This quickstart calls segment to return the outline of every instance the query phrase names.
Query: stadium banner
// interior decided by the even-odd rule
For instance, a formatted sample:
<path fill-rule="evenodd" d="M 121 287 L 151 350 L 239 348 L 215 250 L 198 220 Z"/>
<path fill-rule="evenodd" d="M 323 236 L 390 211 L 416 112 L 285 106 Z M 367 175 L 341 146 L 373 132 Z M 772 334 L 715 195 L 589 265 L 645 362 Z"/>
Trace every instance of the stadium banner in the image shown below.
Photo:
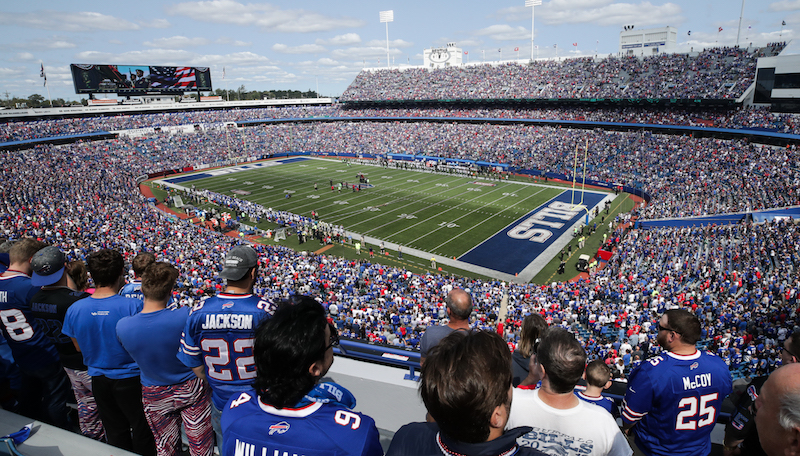
<path fill-rule="evenodd" d="M 442 161 L 449 164 L 455 163 L 460 164 L 474 165 L 486 167 L 500 168 L 504 170 L 509 170 L 511 166 L 507 164 L 463 159 L 448 158 L 433 156 L 419 155 L 401 154 L 389 153 L 387 155 L 388 159 L 396 160 L 415 161 L 432 161 L 437 162 Z"/>
<path fill-rule="evenodd" d="M 191 67 L 185 66 L 179 67 L 157 66 L 125 65 L 70 64 L 76 94 L 103 93 L 114 93 L 122 95 L 163 94 L 179 94 L 190 91 L 212 91 L 210 69 L 206 67 Z"/>
<path fill-rule="evenodd" d="M 641 221 L 637 221 L 637 228 L 644 229 L 652 229 L 668 227 L 675 228 L 715 225 L 722 225 L 739 223 L 747 217 L 749 213 L 737 213 L 733 214 L 725 214 L 696 217 L 690 217 L 670 219 L 664 219 Z"/>
<path fill-rule="evenodd" d="M 776 220 L 796 220 L 800 219 L 800 206 L 794 206 L 785 208 L 757 211 L 752 213 L 753 222 L 757 223 Z"/>
<path fill-rule="evenodd" d="M 567 232 L 606 197 L 605 193 L 587 191 L 583 195 L 577 191 L 565 190 L 560 194 L 528 214 L 507 226 L 490 238 L 461 256 L 458 260 L 509 274 L 516 274 L 521 272 L 558 239 Z"/>

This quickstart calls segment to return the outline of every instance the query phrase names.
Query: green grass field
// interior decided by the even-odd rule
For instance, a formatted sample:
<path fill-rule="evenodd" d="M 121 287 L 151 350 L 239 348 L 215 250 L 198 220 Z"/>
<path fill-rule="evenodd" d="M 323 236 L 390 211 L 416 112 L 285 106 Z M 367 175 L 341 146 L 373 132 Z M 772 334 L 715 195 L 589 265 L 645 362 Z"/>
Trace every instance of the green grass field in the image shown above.
<path fill-rule="evenodd" d="M 350 166 L 337 160 L 309 159 L 296 162 L 190 181 L 179 185 L 206 189 L 259 203 L 263 206 L 309 216 L 312 210 L 319 212 L 323 221 L 342 225 L 348 230 L 391 243 L 401 243 L 405 254 L 401 259 L 391 244 L 387 245 L 387 255 L 380 258 L 381 263 L 391 266 L 402 267 L 416 273 L 436 272 L 430 266 L 429 255 L 414 256 L 409 248 L 450 258 L 461 255 L 528 213 L 571 185 L 563 183 L 550 183 L 546 185 L 521 177 L 516 181 L 497 181 L 355 164 Z M 567 274 L 557 274 L 558 258 L 553 258 L 535 277 L 523 279 L 541 284 L 568 279 L 577 274 L 574 268 L 580 254 L 594 255 L 602 240 L 608 218 L 630 211 L 635 202 L 626 195 L 614 201 L 609 214 L 601 214 L 589 221 L 598 224 L 598 231 L 588 238 L 585 248 L 579 250 L 576 239 L 571 240 L 572 254 L 567 257 Z M 331 192 L 330 181 L 356 183 L 358 173 L 363 173 L 374 187 L 357 193 L 347 190 Z M 488 278 L 478 272 L 458 268 L 464 262 L 450 265 L 438 265 L 441 272 L 475 278 Z M 366 258 L 357 255 L 352 245 L 333 245 L 324 253 L 353 259 Z M 298 250 L 317 250 L 314 244 L 300 245 L 294 236 L 279 243 Z M 264 221 L 256 225 L 262 229 L 274 229 L 277 225 Z M 235 189 L 253 192 L 247 196 L 237 196 L 230 192 Z M 154 185 L 153 190 L 160 200 L 167 194 Z M 495 184 L 495 186 L 478 185 L 474 183 Z M 292 192 L 290 198 L 285 198 L 286 192 Z"/>
<path fill-rule="evenodd" d="M 312 159 L 251 171 L 247 171 L 191 181 L 195 187 L 229 195 L 235 189 L 253 192 L 247 196 L 240 197 L 274 209 L 310 216 L 312 210 L 319 213 L 321 219 L 363 235 L 448 257 L 459 256 L 560 193 L 562 188 L 503 181 L 479 179 L 364 165 L 350 165 L 333 160 Z M 357 192 L 347 189 L 331 191 L 330 180 L 338 187 L 338 182 L 357 183 L 359 173 L 363 173 L 374 187 Z"/>

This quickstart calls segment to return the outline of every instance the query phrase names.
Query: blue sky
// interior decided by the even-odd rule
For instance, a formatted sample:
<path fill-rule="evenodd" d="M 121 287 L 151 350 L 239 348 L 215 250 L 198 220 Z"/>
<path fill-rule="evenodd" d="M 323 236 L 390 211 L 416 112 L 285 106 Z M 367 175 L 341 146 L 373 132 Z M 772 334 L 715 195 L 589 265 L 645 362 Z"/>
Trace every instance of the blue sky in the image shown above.
<path fill-rule="evenodd" d="M 524 57 L 530 56 L 531 10 L 520 0 L 470 2 L 399 0 L 348 1 L 250 2 L 243 0 L 181 1 L 136 0 L 132 2 L 28 0 L 24 2 L 2 2 L 0 10 L 0 97 L 45 94 L 38 68 L 43 61 L 52 98 L 76 99 L 69 69 L 69 63 L 152 65 L 186 65 L 211 67 L 214 88 L 278 89 L 319 90 L 322 95 L 340 95 L 364 65 L 371 67 L 386 66 L 386 28 L 379 20 L 379 11 L 394 10 L 394 22 L 389 24 L 390 55 L 394 64 L 422 64 L 422 49 L 454 42 L 468 52 L 470 61 L 506 58 Z M 545 0 L 535 10 L 535 38 L 539 57 L 554 57 L 557 43 L 559 56 L 617 53 L 619 34 L 625 24 L 645 29 L 670 25 L 678 28 L 680 49 L 735 44 L 741 6 L 740 0 L 678 0 L 670 2 L 626 0 Z M 764 44 L 773 41 L 792 39 L 800 23 L 800 0 L 746 0 L 740 43 Z M 227 79 L 221 79 L 224 66 Z"/>

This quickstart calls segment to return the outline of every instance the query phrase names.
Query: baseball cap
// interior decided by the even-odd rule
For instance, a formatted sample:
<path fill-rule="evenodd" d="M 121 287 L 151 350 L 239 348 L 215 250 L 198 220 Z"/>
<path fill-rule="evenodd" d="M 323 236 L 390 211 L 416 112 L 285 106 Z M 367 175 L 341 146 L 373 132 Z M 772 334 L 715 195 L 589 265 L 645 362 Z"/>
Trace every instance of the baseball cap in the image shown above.
<path fill-rule="evenodd" d="M 225 259 L 224 267 L 219 276 L 224 279 L 236 281 L 242 279 L 250 268 L 256 267 L 258 261 L 257 254 L 251 246 L 239 245 L 230 250 Z"/>
<path fill-rule="evenodd" d="M 31 278 L 31 284 L 34 286 L 44 286 L 51 285 L 60 280 L 63 274 L 66 258 L 64 254 L 55 246 L 48 246 L 38 251 L 31 259 L 31 265 L 33 272 Z"/>

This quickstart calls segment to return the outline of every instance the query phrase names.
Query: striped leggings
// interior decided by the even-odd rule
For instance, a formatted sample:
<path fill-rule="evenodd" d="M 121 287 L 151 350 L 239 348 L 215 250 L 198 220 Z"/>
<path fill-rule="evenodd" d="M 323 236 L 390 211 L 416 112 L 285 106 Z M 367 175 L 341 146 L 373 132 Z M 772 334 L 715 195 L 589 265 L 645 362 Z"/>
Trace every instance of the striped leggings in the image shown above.
<path fill-rule="evenodd" d="M 180 384 L 165 386 L 142 386 L 142 399 L 145 415 L 155 438 L 158 456 L 176 456 L 180 454 L 180 426 L 182 421 L 185 429 L 191 456 L 211 456 L 214 444 L 214 434 L 210 418 L 211 410 L 210 391 L 203 381 L 197 377 Z"/>
<path fill-rule="evenodd" d="M 64 369 L 70 381 L 77 404 L 78 408 L 78 413 L 79 427 L 82 435 L 100 441 L 105 440 L 105 434 L 102 422 L 99 415 L 96 402 L 92 390 L 92 379 L 86 370 L 76 370 L 64 367 Z"/>

